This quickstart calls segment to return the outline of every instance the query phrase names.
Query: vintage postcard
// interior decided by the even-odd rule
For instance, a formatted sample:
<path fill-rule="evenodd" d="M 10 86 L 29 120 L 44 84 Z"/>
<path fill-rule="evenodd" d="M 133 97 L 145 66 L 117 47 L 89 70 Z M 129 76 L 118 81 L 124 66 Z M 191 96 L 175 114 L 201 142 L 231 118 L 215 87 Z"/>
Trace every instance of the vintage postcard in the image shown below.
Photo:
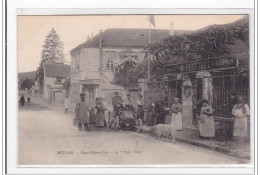
<path fill-rule="evenodd" d="M 252 129 L 251 122 L 254 117 L 250 112 L 253 105 L 252 99 L 250 76 L 253 72 L 250 66 L 252 59 L 250 47 L 251 38 L 250 14 L 189 14 L 111 15 L 88 15 L 44 16 L 17 16 L 18 91 L 18 166 L 43 165 L 157 165 L 238 164 L 246 165 L 252 163 Z"/>

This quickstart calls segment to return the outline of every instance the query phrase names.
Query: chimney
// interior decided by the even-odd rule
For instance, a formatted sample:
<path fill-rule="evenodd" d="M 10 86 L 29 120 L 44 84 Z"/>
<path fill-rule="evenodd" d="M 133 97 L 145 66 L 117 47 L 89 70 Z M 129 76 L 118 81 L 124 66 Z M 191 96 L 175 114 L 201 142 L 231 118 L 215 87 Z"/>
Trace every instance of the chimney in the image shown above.
<path fill-rule="evenodd" d="M 88 34 L 87 39 L 88 42 L 90 40 L 90 36 Z"/>
<path fill-rule="evenodd" d="M 174 36 L 174 23 L 172 22 L 171 21 L 169 33 L 170 36 Z"/>

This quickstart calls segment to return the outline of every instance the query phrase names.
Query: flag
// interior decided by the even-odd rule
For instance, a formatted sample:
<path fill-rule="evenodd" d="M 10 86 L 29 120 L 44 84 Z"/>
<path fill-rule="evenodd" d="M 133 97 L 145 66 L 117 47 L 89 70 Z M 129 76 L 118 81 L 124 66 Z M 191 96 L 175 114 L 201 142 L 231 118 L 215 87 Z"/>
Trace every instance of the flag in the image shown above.
<path fill-rule="evenodd" d="M 155 28 L 155 24 L 154 15 L 149 15 L 148 20 Z"/>

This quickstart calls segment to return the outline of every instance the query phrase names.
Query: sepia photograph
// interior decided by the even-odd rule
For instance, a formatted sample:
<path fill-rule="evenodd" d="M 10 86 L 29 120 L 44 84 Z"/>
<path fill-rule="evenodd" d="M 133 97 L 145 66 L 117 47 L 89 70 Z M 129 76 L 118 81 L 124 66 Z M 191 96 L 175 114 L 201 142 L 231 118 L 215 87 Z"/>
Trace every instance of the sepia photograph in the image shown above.
<path fill-rule="evenodd" d="M 17 161 L 19 166 L 54 165 L 195 165 L 203 164 L 208 165 L 238 164 L 247 165 L 252 163 L 252 128 L 250 124 L 254 116 L 250 115 L 250 99 L 253 98 L 249 88 L 253 86 L 250 76 L 253 72 L 250 68 L 252 52 L 250 48 L 251 23 L 249 14 L 113 14 L 88 14 L 82 15 L 17 15 L 17 45 L 18 97 L 17 136 L 18 142 Z"/>

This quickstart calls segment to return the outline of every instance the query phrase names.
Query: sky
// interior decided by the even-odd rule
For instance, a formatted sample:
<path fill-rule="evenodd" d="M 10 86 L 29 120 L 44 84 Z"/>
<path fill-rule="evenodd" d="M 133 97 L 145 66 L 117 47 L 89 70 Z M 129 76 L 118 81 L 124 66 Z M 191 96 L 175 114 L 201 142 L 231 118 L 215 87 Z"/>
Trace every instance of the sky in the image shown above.
<path fill-rule="evenodd" d="M 35 71 L 39 65 L 41 58 L 41 51 L 46 37 L 53 27 L 56 31 L 64 45 L 64 53 L 66 61 L 70 62 L 70 50 L 85 42 L 89 36 L 93 33 L 94 36 L 99 33 L 99 29 L 103 31 L 109 28 L 148 28 L 149 24 L 148 25 L 147 15 L 86 15 L 82 16 L 18 16 L 17 21 L 18 67 L 18 73 L 22 72 Z M 212 24 L 224 24 L 233 22 L 243 17 L 245 15 L 154 15 L 155 23 L 155 27 L 151 25 L 151 29 L 170 29 L 171 22 L 174 22 L 174 30 L 196 30 Z"/>

